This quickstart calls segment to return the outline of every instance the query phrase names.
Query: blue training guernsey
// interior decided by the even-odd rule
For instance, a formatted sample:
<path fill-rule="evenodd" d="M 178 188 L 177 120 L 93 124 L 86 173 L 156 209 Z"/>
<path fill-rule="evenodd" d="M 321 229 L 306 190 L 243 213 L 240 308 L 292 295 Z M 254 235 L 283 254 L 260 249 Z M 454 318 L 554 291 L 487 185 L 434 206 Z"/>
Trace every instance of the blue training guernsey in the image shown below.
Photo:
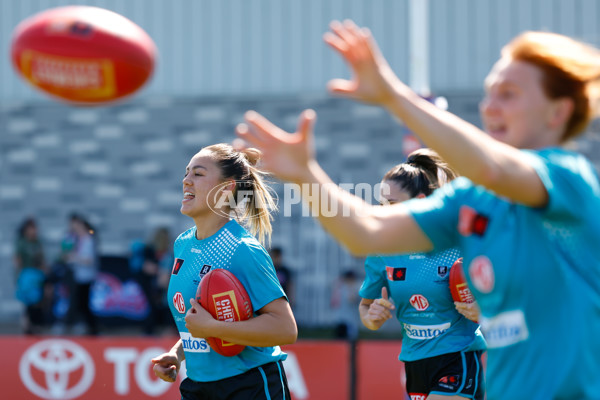
<path fill-rule="evenodd" d="M 204 338 L 193 338 L 185 326 L 185 316 L 190 307 L 190 299 L 195 297 L 196 291 L 202 277 L 212 269 L 222 268 L 230 271 L 239 279 L 250 297 L 255 317 L 256 311 L 273 301 L 286 296 L 278 281 L 272 262 L 266 251 L 259 242 L 233 219 L 212 236 L 202 240 L 196 239 L 196 226 L 179 235 L 175 242 L 174 249 L 175 261 L 168 288 L 169 306 L 181 338 L 185 354 L 187 374 L 190 379 L 200 382 L 215 381 L 241 374 L 253 368 L 272 362 L 286 359 L 286 354 L 278 347 L 254 347 L 248 346 L 237 356 L 225 357 L 212 350 Z"/>
<path fill-rule="evenodd" d="M 402 347 L 399 359 L 403 361 L 414 361 L 449 353 L 468 351 L 485 350 L 486 346 L 478 325 L 461 315 L 456 309 L 449 288 L 449 270 L 459 256 L 457 249 L 451 249 L 435 253 L 420 253 L 404 255 L 376 255 L 367 257 L 365 262 L 366 276 L 359 293 L 362 298 L 371 299 L 381 298 L 381 288 L 385 286 L 396 307 L 396 316 L 402 325 Z"/>
<path fill-rule="evenodd" d="M 405 203 L 421 228 L 438 250 L 454 247 L 460 248 L 469 285 L 481 308 L 481 325 L 488 344 L 487 385 L 487 400 L 506 399 L 600 399 L 600 186 L 593 167 L 582 155 L 556 148 L 535 151 L 522 151 L 523 156 L 537 172 L 548 193 L 548 204 L 543 208 L 532 208 L 511 202 L 462 177 L 439 189 L 426 199 Z"/>

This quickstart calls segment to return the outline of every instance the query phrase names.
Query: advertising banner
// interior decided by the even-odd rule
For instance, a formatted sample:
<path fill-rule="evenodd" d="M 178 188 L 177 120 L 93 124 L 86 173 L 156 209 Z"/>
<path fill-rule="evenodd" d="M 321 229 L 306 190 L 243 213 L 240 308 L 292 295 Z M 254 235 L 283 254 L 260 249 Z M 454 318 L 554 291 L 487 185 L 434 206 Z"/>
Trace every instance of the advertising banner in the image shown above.
<path fill-rule="evenodd" d="M 170 349 L 178 337 L 155 338 L 137 337 L 103 337 L 97 338 L 75 337 L 8 337 L 0 337 L 0 346 L 5 362 L 0 378 L 0 384 L 4 391 L 2 397 L 16 400 L 59 399 L 63 400 L 76 399 L 95 400 L 118 399 L 138 400 L 149 399 L 180 399 L 179 382 L 185 375 L 185 367 L 181 370 L 178 382 L 171 384 L 156 378 L 152 372 L 150 359 Z M 289 356 L 284 365 L 293 398 L 299 400 L 313 400 L 317 399 L 344 400 L 349 399 L 350 387 L 350 355 L 349 346 L 346 342 L 308 341 L 283 347 Z"/>
<path fill-rule="evenodd" d="M 405 377 L 404 364 L 397 359 L 401 349 L 401 341 L 361 341 L 357 343 L 355 364 L 356 366 L 356 400 L 399 400 L 407 398 L 405 386 Z"/>

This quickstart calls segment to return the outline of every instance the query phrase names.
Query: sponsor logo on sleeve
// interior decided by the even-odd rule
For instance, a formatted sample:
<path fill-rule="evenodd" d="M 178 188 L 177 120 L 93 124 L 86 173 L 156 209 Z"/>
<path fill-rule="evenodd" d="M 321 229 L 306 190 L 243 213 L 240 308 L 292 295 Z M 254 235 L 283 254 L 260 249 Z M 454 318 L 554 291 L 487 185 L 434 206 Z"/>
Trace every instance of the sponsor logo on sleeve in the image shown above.
<path fill-rule="evenodd" d="M 427 340 L 435 338 L 443 334 L 450 328 L 451 324 L 450 322 L 446 322 L 448 323 L 433 325 L 415 325 L 403 323 L 404 330 L 407 336 L 412 339 L 419 340 Z"/>
<path fill-rule="evenodd" d="M 406 268 L 396 268 L 388 266 L 386 266 L 386 271 L 388 280 L 395 281 L 405 281 L 406 277 Z"/>
<path fill-rule="evenodd" d="M 204 338 L 196 338 L 192 336 L 189 332 L 179 332 L 181 337 L 182 341 L 183 348 L 185 352 L 198 353 L 205 353 L 210 352 L 210 347 L 207 342 Z"/>
<path fill-rule="evenodd" d="M 173 266 L 172 273 L 173 275 L 177 275 L 181 268 L 184 262 L 184 260 L 182 259 L 176 258 Z"/>
<path fill-rule="evenodd" d="M 487 216 L 477 213 L 477 211 L 470 207 L 466 206 L 461 206 L 459 213 L 459 219 L 458 230 L 461 235 L 465 236 L 469 236 L 474 234 L 480 237 L 484 235 L 486 231 L 489 224 L 489 219 Z"/>
<path fill-rule="evenodd" d="M 416 294 L 412 295 L 409 301 L 412 306 L 418 311 L 422 311 L 426 310 L 429 306 L 429 302 L 428 302 L 427 298 L 420 294 Z"/>
<path fill-rule="evenodd" d="M 487 342 L 488 348 L 497 348 L 506 347 L 528 339 L 529 334 L 524 314 L 522 310 L 514 310 L 501 313 L 494 317 L 490 318 L 482 317 L 480 321 L 481 328 Z"/>
<path fill-rule="evenodd" d="M 427 396 L 428 396 L 427 394 L 417 393 L 409 393 L 410 397 L 411 400 L 426 400 Z"/>

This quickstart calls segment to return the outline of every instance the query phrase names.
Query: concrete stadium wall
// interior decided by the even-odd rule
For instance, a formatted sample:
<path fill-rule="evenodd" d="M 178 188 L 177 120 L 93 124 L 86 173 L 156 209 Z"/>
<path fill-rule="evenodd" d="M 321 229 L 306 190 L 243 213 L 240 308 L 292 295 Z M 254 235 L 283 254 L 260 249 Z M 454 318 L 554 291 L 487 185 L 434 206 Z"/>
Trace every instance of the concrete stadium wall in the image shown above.
<path fill-rule="evenodd" d="M 30 103 L 0 108 L 0 276 L 11 277 L 14 269 L 12 255 L 16 229 L 24 217 L 31 215 L 38 219 L 42 236 L 50 259 L 57 255 L 61 239 L 66 230 L 68 213 L 75 211 L 86 215 L 98 229 L 102 254 L 126 255 L 133 239 L 147 240 L 156 226 L 167 226 L 175 236 L 192 225 L 192 221 L 178 213 L 182 196 L 181 180 L 188 161 L 201 147 L 218 142 L 232 142 L 234 127 L 247 109 L 255 109 L 290 131 L 294 130 L 297 117 L 302 108 L 313 107 L 317 112 L 316 142 L 319 161 L 335 182 L 375 184 L 390 167 L 403 160 L 402 139 L 406 130 L 381 109 L 339 99 L 295 96 L 271 98 L 227 98 L 172 100 L 156 98 L 108 108 L 85 109 L 68 107 L 55 103 Z M 304 216 L 301 205 L 282 201 L 274 223 L 273 244 L 284 248 L 284 260 L 296 273 L 297 299 L 295 310 L 299 322 L 310 324 L 330 324 L 335 316 L 329 308 L 331 288 L 336 277 L 348 267 L 362 272 L 362 260 L 352 257 L 324 232 L 312 218 Z M 479 94 L 448 94 L 450 110 L 478 125 L 477 107 Z M 0 284 L 0 318 L 17 313 L 19 305 L 14 298 L 14 288 L 12 279 L 1 279 Z M 597 125 L 583 139 L 573 145 L 600 164 L 600 130 Z M 283 201 L 285 193 L 283 186 L 277 183 L 273 186 Z"/>

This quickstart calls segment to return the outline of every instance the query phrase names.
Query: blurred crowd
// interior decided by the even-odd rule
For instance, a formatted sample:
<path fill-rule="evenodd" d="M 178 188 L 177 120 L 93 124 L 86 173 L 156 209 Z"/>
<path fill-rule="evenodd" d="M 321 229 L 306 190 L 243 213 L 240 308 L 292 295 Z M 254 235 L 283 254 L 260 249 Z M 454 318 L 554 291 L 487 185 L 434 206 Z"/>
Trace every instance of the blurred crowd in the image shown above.
<path fill-rule="evenodd" d="M 118 278 L 128 280 L 119 296 L 141 295 L 143 302 L 142 311 L 129 320 L 123 312 L 120 317 L 125 317 L 125 323 L 112 321 L 113 326 L 136 325 L 147 334 L 153 334 L 170 323 L 166 300 L 166 291 L 173 262 L 172 244 L 173 239 L 168 228 L 158 227 L 147 240 L 133 241 L 130 253 L 121 257 L 103 257 L 99 252 L 99 233 L 84 215 L 73 213 L 68 216 L 68 222 L 58 256 L 52 260 L 48 259 L 35 217 L 26 218 L 17 231 L 14 252 L 16 297 L 25 306 L 21 321 L 21 327 L 24 334 L 81 334 L 96 335 L 102 330 L 111 330 L 104 322 L 110 314 L 103 313 L 102 306 L 112 305 L 112 311 L 117 300 L 106 299 L 107 286 L 113 286 L 113 291 L 107 295 L 115 296 L 114 285 L 115 277 L 109 276 L 111 267 L 116 267 Z M 124 262 L 114 263 L 119 259 Z"/>
<path fill-rule="evenodd" d="M 55 258 L 49 259 L 36 217 L 26 217 L 17 230 L 14 251 L 16 297 L 24 305 L 20 328 L 24 334 L 79 334 L 96 335 L 100 333 L 109 333 L 116 328 L 131 328 L 149 335 L 174 332 L 166 295 L 174 259 L 173 252 L 174 237 L 168 227 L 157 227 L 148 237 L 132 241 L 128 254 L 120 256 L 104 255 L 99 253 L 99 232 L 83 214 L 71 213 L 68 217 L 59 253 Z M 330 304 L 336 316 L 355 315 L 357 304 L 355 277 L 352 272 L 348 272 L 335 283 Z M 294 271 L 285 264 L 283 248 L 273 246 L 269 251 L 278 278 L 292 306 L 295 306 L 295 284 Z M 355 338 L 357 330 L 355 322 L 341 317 L 334 321 L 335 335 L 340 338 Z M 115 283 L 120 280 L 120 294 L 115 294 Z M 119 302 L 128 304 L 121 304 L 120 311 L 115 311 Z"/>

